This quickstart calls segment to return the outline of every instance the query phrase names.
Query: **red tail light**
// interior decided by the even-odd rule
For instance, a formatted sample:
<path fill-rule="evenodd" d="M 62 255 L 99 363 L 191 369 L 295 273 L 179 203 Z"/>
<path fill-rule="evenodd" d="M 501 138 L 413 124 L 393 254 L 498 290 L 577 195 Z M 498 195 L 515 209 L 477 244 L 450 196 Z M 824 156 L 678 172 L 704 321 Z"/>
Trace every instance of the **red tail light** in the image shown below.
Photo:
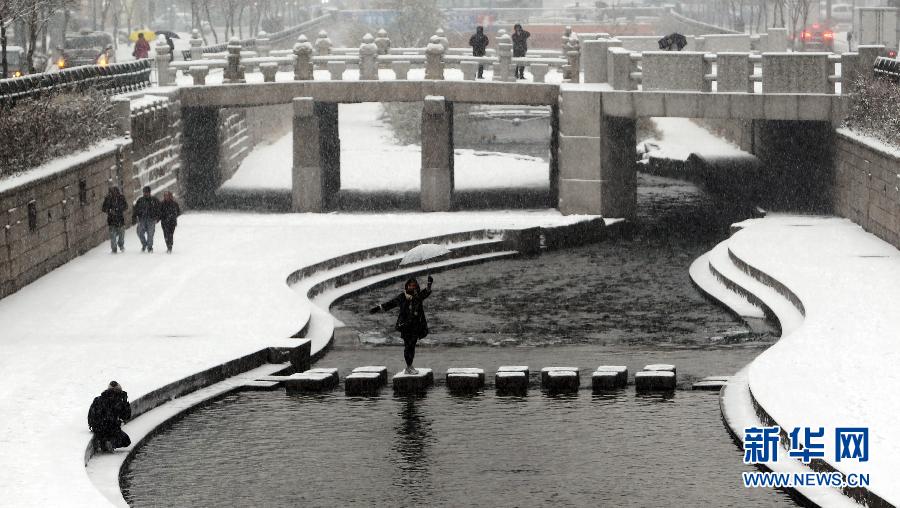
<path fill-rule="evenodd" d="M 894 51 L 892 50 L 888 52 L 888 56 L 891 58 L 895 58 L 897 55 L 897 51 Z"/>
<path fill-rule="evenodd" d="M 834 33 L 829 31 L 823 33 L 824 40 L 825 39 L 833 39 L 834 37 Z"/>
<path fill-rule="evenodd" d="M 806 31 L 803 31 L 801 35 L 801 38 L 805 40 L 809 40 L 811 37 L 811 33 Z"/>

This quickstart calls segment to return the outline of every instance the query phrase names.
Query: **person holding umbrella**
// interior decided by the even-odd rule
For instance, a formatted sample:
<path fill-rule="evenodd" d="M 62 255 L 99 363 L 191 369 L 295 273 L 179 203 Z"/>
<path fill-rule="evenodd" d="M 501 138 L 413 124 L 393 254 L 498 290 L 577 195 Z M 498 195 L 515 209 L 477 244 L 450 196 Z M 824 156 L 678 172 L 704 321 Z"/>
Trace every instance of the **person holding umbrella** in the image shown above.
<path fill-rule="evenodd" d="M 423 304 L 424 300 L 430 296 L 433 279 L 429 274 L 427 278 L 427 285 L 424 290 L 420 290 L 418 282 L 415 278 L 411 278 L 406 281 L 403 292 L 385 303 L 376 306 L 369 310 L 371 314 L 389 310 L 395 307 L 399 307 L 399 312 L 395 327 L 400 332 L 404 345 L 404 357 L 406 364 L 405 374 L 417 374 L 418 372 L 413 366 L 416 344 L 418 340 L 425 337 L 429 332 Z"/>

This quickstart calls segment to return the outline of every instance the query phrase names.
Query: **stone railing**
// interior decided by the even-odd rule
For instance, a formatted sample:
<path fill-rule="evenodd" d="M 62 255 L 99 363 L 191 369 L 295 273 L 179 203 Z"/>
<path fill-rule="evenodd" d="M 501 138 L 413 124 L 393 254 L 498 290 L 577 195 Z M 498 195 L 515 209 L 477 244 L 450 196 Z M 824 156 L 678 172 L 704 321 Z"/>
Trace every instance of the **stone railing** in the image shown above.
<path fill-rule="evenodd" d="M 302 32 L 315 29 L 332 20 L 333 16 L 330 12 L 320 16 L 283 30 L 269 34 L 263 31 L 255 38 L 241 39 L 242 48 L 256 48 L 259 40 L 265 40 L 264 44 L 281 44 L 294 39 Z M 203 47 L 203 42 L 195 28 L 191 41 L 191 49 L 182 51 L 183 60 L 197 60 L 206 55 L 226 52 L 228 42 Z"/>
<path fill-rule="evenodd" d="M 136 61 L 116 63 L 105 66 L 83 66 L 64 69 L 60 71 L 26 75 L 16 78 L 0 80 L 0 103 L 52 91 L 71 90 L 92 88 L 111 95 L 129 92 L 150 86 L 151 62 L 150 58 Z"/>
<path fill-rule="evenodd" d="M 840 94 L 843 90 L 839 84 L 852 82 L 852 77 L 867 69 L 871 73 L 871 62 L 885 50 L 882 46 L 861 46 L 856 53 L 833 54 L 817 53 L 765 52 L 761 54 L 746 52 L 731 52 L 709 53 L 698 51 L 669 52 L 663 51 L 633 52 L 623 47 L 621 41 L 613 39 L 584 42 L 585 82 L 607 83 L 615 90 L 774 93 L 803 93 Z"/>
<path fill-rule="evenodd" d="M 497 47 L 481 57 L 471 56 L 471 48 L 451 48 L 440 29 L 424 48 L 391 48 L 390 40 L 384 30 L 379 30 L 377 38 L 367 33 L 359 48 L 335 48 L 325 32 L 321 31 L 313 43 L 301 34 L 292 50 L 272 50 L 265 40 L 257 39 L 253 46 L 256 50 L 246 50 L 242 41 L 235 38 L 228 42 L 225 53 L 195 54 L 196 58 L 189 61 L 170 62 L 168 46 L 162 41 L 156 45 L 159 86 L 175 85 L 175 72 L 179 70 L 192 77 L 194 85 L 203 85 L 212 69 L 223 69 L 225 83 L 239 83 L 245 81 L 244 73 L 259 71 L 266 82 L 274 82 L 276 72 L 293 70 L 295 80 L 310 80 L 314 78 L 314 69 L 327 70 L 331 80 L 342 80 L 345 71 L 351 67 L 359 69 L 359 80 L 379 80 L 379 69 L 392 69 L 396 79 L 407 79 L 412 68 L 425 69 L 425 79 L 444 79 L 444 69 L 459 68 L 465 80 L 475 80 L 479 66 L 493 70 L 493 81 L 514 81 L 514 66 L 527 66 L 533 82 L 544 82 L 550 69 L 560 69 L 569 81 L 579 81 L 580 73 L 572 70 L 580 67 L 580 45 L 577 37 L 570 38 L 565 52 L 552 50 L 533 50 L 525 57 L 513 57 L 511 37 L 504 33 L 497 37 Z"/>

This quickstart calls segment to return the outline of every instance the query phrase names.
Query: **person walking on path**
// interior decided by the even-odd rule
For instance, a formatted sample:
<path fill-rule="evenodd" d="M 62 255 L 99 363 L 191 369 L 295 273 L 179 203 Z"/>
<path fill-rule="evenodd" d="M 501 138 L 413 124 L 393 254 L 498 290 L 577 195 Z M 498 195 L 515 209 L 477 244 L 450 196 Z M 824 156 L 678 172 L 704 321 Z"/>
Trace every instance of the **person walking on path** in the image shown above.
<path fill-rule="evenodd" d="M 130 438 L 121 428 L 121 424 L 131 419 L 131 409 L 127 394 L 116 381 L 111 381 L 107 389 L 102 392 L 100 396 L 94 398 L 88 413 L 88 424 L 98 441 L 101 451 L 108 452 L 113 452 L 115 448 L 126 447 L 131 444 Z"/>
<path fill-rule="evenodd" d="M 395 307 L 399 307 L 399 314 L 396 322 L 395 329 L 400 332 L 404 345 L 404 356 L 407 374 L 415 374 L 419 373 L 413 366 L 416 344 L 418 340 L 425 337 L 429 333 L 423 304 L 424 300 L 430 296 L 433 279 L 429 274 L 425 290 L 420 290 L 416 278 L 409 278 L 404 285 L 404 292 L 388 301 L 369 310 L 371 314 L 389 310 Z"/>
<path fill-rule="evenodd" d="M 486 49 L 490 42 L 488 37 L 484 34 L 484 30 L 483 26 L 476 26 L 476 33 L 470 37 L 469 44 L 472 48 L 472 54 L 476 57 L 482 57 L 486 55 Z M 483 72 L 484 66 L 479 62 L 477 77 L 479 79 L 483 79 Z"/>
<path fill-rule="evenodd" d="M 528 49 L 527 46 L 527 40 L 530 36 L 530 32 L 524 30 L 521 24 L 515 24 L 513 34 L 511 35 L 513 50 L 513 57 L 525 57 Z M 516 79 L 524 79 L 524 74 L 525 66 L 521 65 L 516 65 Z"/>
<path fill-rule="evenodd" d="M 167 253 L 171 253 L 174 241 L 174 232 L 177 225 L 177 218 L 181 213 L 180 208 L 173 195 L 170 191 L 166 191 L 162 202 L 160 206 L 159 216 L 167 248 Z"/>
<path fill-rule="evenodd" d="M 133 210 L 133 222 L 137 224 L 137 233 L 142 245 L 142 251 L 153 252 L 153 243 L 155 232 L 155 225 L 159 220 L 159 212 L 160 204 L 159 200 L 151 195 L 151 190 L 149 186 L 143 187 L 143 196 L 136 201 Z"/>
<path fill-rule="evenodd" d="M 144 33 L 138 33 L 138 39 L 135 44 L 133 52 L 133 56 L 138 60 L 148 58 L 150 50 L 150 45 L 144 36 Z"/>
<path fill-rule="evenodd" d="M 111 250 L 113 254 L 117 253 L 119 249 L 124 252 L 124 241 L 125 219 L 124 214 L 128 207 L 127 202 L 118 187 L 111 186 L 107 195 L 104 199 L 101 209 L 103 213 L 107 213 L 107 221 L 109 233 Z"/>

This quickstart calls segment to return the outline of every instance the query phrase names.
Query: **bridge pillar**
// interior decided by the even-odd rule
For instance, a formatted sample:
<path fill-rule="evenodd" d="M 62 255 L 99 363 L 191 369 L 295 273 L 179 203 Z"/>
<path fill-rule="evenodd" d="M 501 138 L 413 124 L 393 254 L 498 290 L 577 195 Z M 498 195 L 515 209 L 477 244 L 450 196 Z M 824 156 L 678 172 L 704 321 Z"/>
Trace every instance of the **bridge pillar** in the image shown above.
<path fill-rule="evenodd" d="M 421 155 L 422 159 L 420 201 L 422 211 L 450 211 L 454 183 L 453 104 L 441 96 L 425 96 L 421 128 Z"/>
<path fill-rule="evenodd" d="M 558 207 L 563 214 L 591 214 L 609 217 L 634 219 L 636 211 L 636 132 L 635 119 L 606 116 L 602 114 L 601 93 L 588 91 L 562 90 L 560 100 L 559 168 Z"/>
<path fill-rule="evenodd" d="M 219 167 L 219 112 L 218 108 L 202 107 L 182 107 L 183 139 L 182 155 L 185 165 L 184 169 L 185 185 L 185 200 L 188 207 L 196 207 L 206 205 L 214 200 L 216 190 L 221 182 L 221 175 Z"/>
<path fill-rule="evenodd" d="M 322 212 L 336 205 L 340 183 L 340 146 L 338 134 L 337 103 L 318 103 L 308 96 L 293 99 L 293 158 L 292 181 L 292 209 L 297 212 Z"/>

